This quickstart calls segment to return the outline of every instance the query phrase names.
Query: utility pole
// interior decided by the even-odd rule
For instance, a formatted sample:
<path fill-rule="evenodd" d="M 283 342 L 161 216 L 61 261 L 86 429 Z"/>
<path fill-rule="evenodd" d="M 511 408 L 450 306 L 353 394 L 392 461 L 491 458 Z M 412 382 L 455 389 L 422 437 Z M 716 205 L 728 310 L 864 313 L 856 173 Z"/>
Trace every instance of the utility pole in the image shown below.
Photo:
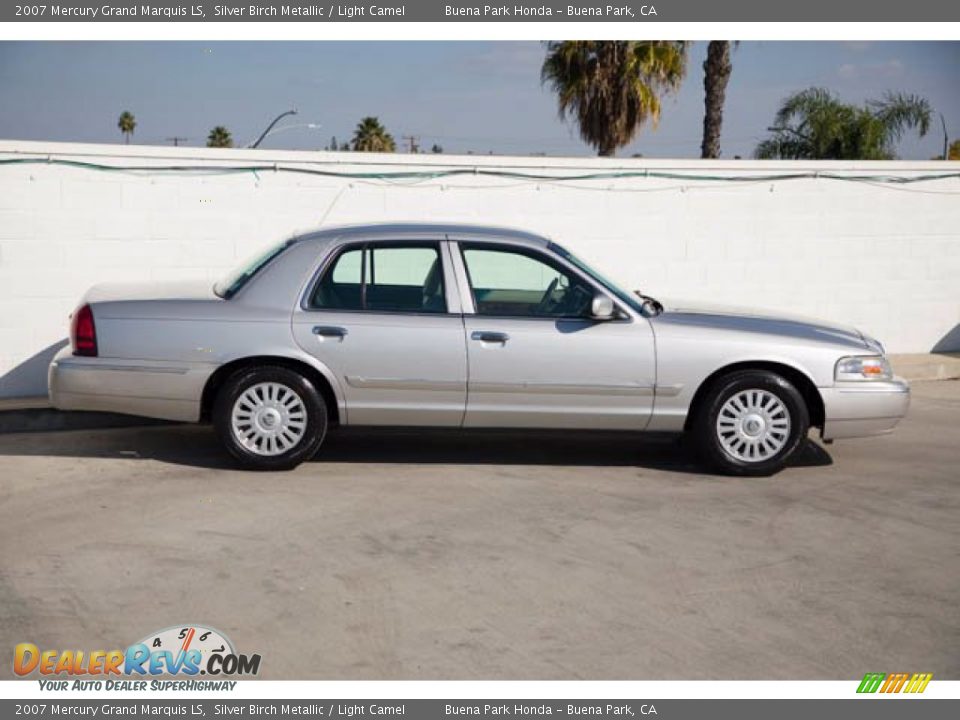
<path fill-rule="evenodd" d="M 181 142 L 185 142 L 190 138 L 177 136 L 166 138 L 166 142 L 172 142 L 174 147 L 178 147 Z"/>
<path fill-rule="evenodd" d="M 941 120 L 944 138 L 943 143 L 943 159 L 946 160 L 949 158 L 949 139 L 946 125 L 944 116 L 942 112 L 938 113 Z"/>
<path fill-rule="evenodd" d="M 414 154 L 419 153 L 419 136 L 405 135 L 402 136 L 402 140 L 407 143 L 409 153 Z"/>

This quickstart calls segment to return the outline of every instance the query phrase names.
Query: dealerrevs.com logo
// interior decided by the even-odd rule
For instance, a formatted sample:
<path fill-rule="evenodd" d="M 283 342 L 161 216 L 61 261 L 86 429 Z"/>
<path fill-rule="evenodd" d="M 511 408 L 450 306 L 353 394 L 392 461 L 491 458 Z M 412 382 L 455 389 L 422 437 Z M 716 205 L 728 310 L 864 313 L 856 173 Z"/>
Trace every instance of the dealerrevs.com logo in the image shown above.
<path fill-rule="evenodd" d="M 26 642 L 15 645 L 13 666 L 14 673 L 21 678 L 36 672 L 45 677 L 86 677 L 93 679 L 121 676 L 129 677 L 158 676 L 212 676 L 216 677 L 255 676 L 259 671 L 261 656 L 257 654 L 247 655 L 237 653 L 231 641 L 222 633 L 212 628 L 199 625 L 172 626 L 151 634 L 124 649 L 107 650 L 41 649 L 35 644 Z"/>
<path fill-rule="evenodd" d="M 856 692 L 869 694 L 878 692 L 883 694 L 902 693 L 914 694 L 923 693 L 933 676 L 932 673 L 866 673 Z"/>

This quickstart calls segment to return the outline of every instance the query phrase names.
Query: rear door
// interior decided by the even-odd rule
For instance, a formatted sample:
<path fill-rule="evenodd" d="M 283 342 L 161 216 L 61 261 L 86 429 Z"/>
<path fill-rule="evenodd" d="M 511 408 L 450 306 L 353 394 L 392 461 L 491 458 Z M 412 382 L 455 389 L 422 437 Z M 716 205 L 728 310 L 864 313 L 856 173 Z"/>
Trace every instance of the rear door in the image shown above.
<path fill-rule="evenodd" d="M 651 415 L 655 377 L 654 337 L 648 321 L 621 308 L 619 319 L 598 321 L 589 318 L 592 297 L 604 290 L 547 250 L 521 245 L 463 241 L 451 248 L 461 283 L 469 288 L 469 297 L 464 297 L 464 319 L 468 352 L 469 380 L 465 427 L 532 427 L 553 428 L 644 429 Z"/>
<path fill-rule="evenodd" d="M 304 306 L 294 310 L 293 329 L 298 344 L 328 367 L 336 376 L 344 392 L 348 425 L 416 425 L 459 426 L 465 413 L 467 366 L 459 299 L 445 256 L 449 254 L 444 241 L 413 240 L 393 241 L 356 241 L 337 248 L 308 294 Z"/>

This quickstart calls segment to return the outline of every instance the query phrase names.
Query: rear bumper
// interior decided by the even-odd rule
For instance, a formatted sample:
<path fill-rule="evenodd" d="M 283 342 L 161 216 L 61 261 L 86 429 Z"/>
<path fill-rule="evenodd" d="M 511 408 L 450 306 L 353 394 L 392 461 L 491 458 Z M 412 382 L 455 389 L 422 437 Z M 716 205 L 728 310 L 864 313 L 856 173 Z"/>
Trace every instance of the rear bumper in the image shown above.
<path fill-rule="evenodd" d="M 888 382 L 838 383 L 834 388 L 820 388 L 825 410 L 825 421 L 821 436 L 826 440 L 872 436 L 889 433 L 907 413 L 910 400 L 910 388 L 906 380 L 897 378 Z"/>
<path fill-rule="evenodd" d="M 200 416 L 200 401 L 205 384 L 215 368 L 208 365 L 189 365 L 137 360 L 74 357 L 66 347 L 51 362 L 48 372 L 48 392 L 51 405 L 56 409 L 112 412 L 177 421 L 196 422 Z"/>

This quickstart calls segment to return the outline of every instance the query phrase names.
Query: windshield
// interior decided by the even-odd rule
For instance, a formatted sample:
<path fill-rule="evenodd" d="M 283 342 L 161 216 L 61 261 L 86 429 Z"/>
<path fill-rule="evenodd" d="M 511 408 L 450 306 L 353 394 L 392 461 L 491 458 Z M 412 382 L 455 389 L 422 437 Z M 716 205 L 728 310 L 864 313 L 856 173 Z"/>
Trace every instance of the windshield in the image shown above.
<path fill-rule="evenodd" d="M 547 247 L 588 275 L 622 302 L 637 312 L 643 312 L 642 304 L 635 295 L 619 288 L 616 284 L 561 246 L 551 242 Z"/>
<path fill-rule="evenodd" d="M 232 270 L 223 278 L 214 285 L 214 292 L 222 298 L 228 299 L 238 292 L 252 277 L 293 243 L 294 239 L 289 239 L 272 246 L 267 251 L 262 251 L 256 255 Z"/>

